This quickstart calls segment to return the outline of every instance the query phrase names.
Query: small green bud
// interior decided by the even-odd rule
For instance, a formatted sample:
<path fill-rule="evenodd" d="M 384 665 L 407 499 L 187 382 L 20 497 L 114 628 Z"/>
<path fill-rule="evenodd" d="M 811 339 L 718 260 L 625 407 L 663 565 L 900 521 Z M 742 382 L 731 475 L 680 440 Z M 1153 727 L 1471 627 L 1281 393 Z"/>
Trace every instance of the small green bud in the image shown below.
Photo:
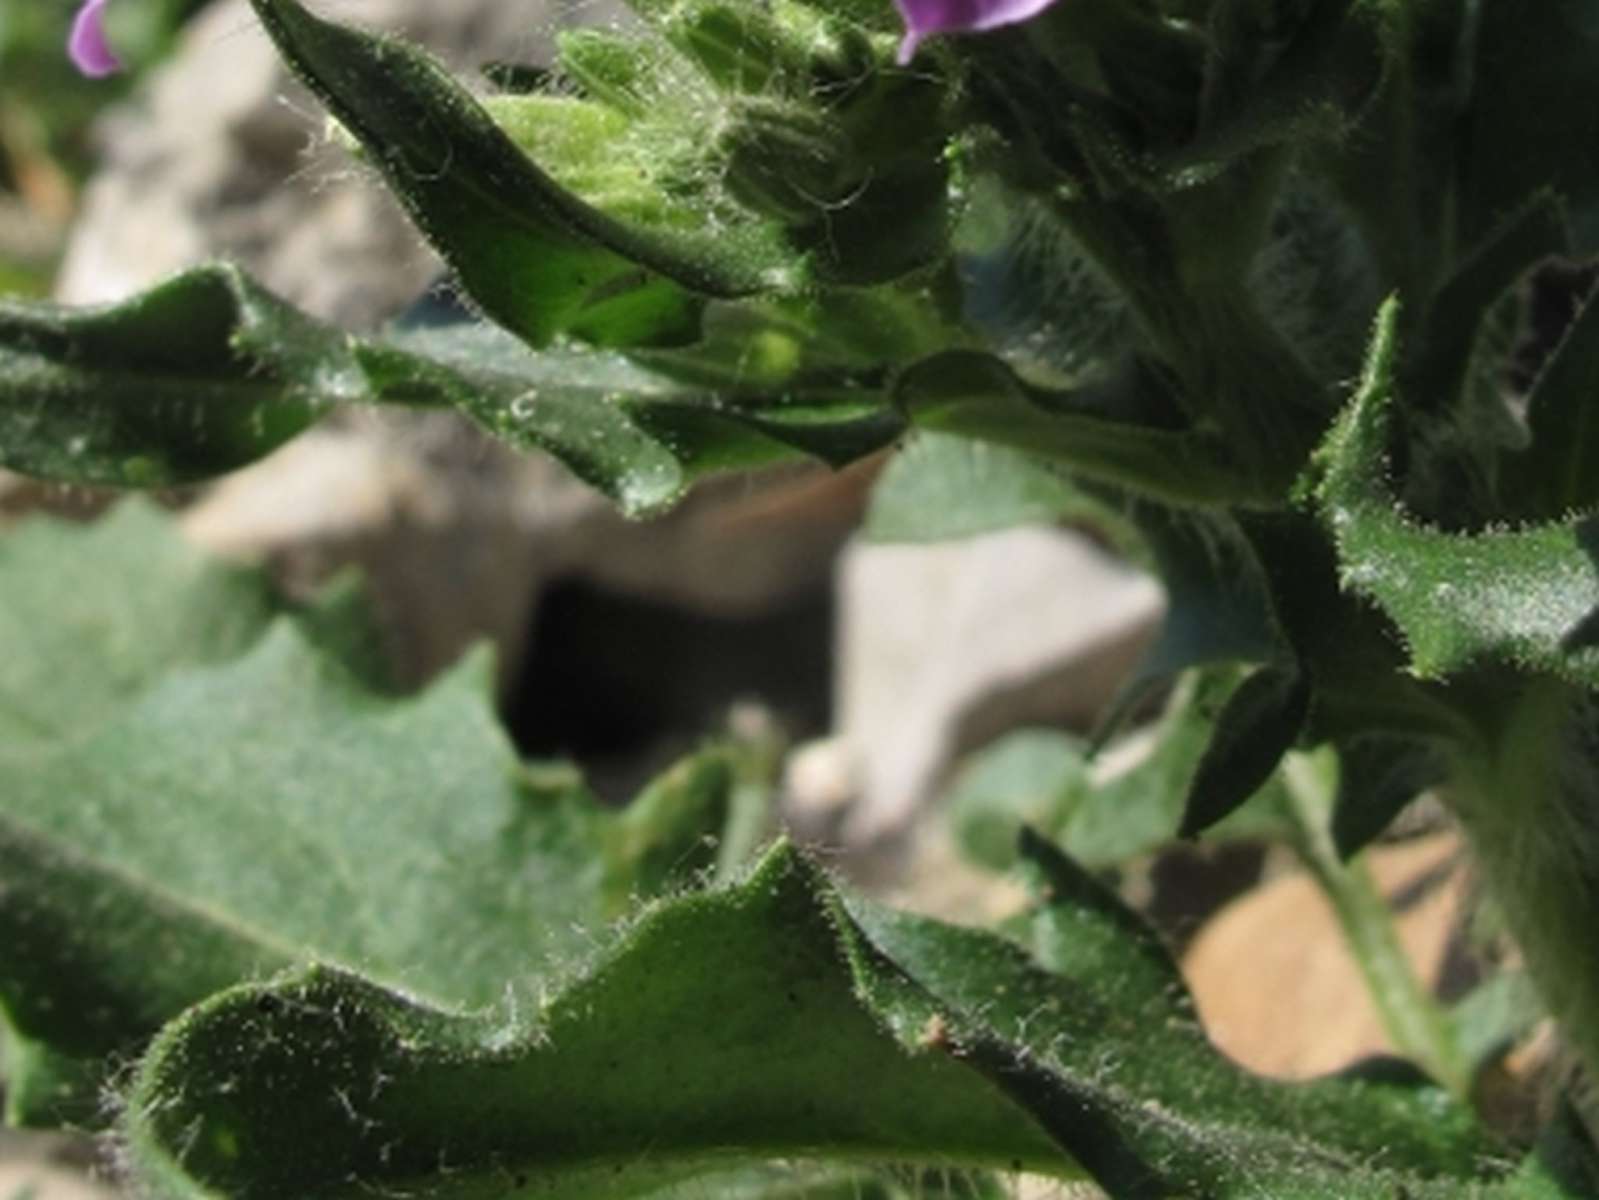
<path fill-rule="evenodd" d="M 698 65 L 717 87 L 727 91 L 750 94 L 766 93 L 778 78 L 802 76 L 807 66 L 802 47 L 797 46 L 766 12 L 746 2 L 737 4 L 713 0 L 707 3 L 688 3 L 679 8 L 663 27 L 662 33 L 671 44 Z"/>
<path fill-rule="evenodd" d="M 754 211 L 792 225 L 812 223 L 825 208 L 846 201 L 853 186 L 850 147 L 842 130 L 824 115 L 801 105 L 778 102 L 750 101 L 738 106 L 720 144 L 727 161 L 726 186 L 738 201 Z"/>

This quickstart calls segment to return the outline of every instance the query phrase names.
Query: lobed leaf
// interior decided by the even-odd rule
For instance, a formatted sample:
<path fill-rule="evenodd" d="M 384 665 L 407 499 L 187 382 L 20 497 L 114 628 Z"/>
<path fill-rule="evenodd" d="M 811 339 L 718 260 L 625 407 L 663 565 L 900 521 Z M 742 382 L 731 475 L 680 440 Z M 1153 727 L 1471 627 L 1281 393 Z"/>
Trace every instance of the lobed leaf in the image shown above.
<path fill-rule="evenodd" d="M 974 1164 L 1075 1176 L 1080 1168 L 1115 1197 L 1526 1197 L 1562 1195 L 1550 1181 L 1506 1178 L 1514 1163 L 1438 1090 L 1349 1078 L 1296 1086 L 1263 1081 L 1227 1064 L 1203 1038 L 1172 962 L 1131 912 L 1036 838 L 1023 848 L 1044 889 L 1031 952 L 994 936 L 884 909 L 838 889 L 787 845 L 774 848 L 742 884 L 655 905 L 589 970 L 521 1019 L 440 1012 L 348 974 L 319 969 L 229 991 L 193 1009 L 165 1031 L 139 1071 L 126 1124 L 134 1163 L 174 1197 L 355 1196 L 389 1188 L 432 1197 L 522 1196 L 619 1197 L 650 1194 L 668 1181 L 767 1157 L 886 1158 L 950 1167 Z"/>
<path fill-rule="evenodd" d="M 101 604 L 105 634 L 66 651 L 48 641 L 19 643 L 4 676 L 23 683 L 47 666 L 92 694 L 107 680 L 137 676 L 119 699 L 86 703 L 82 721 L 53 738 L 7 739 L 0 752 L 0 1007 L 5 1025 L 8 1115 L 23 1122 L 93 1121 L 106 1073 L 182 1010 L 222 989 L 308 961 L 343 963 L 420 996 L 451 1005 L 515 1004 L 540 986 L 533 968 L 561 971 L 641 896 L 678 889 L 717 864 L 715 841 L 729 817 L 733 772 L 714 752 L 688 760 L 620 814 L 602 811 L 571 770 L 523 767 L 494 719 L 487 657 L 477 654 L 417 698 L 376 696 L 325 654 L 294 624 L 261 616 L 251 638 L 234 633 L 207 657 L 178 646 L 164 664 L 146 647 L 102 667 L 99 653 L 133 632 L 142 610 L 112 594 Z M 152 575 L 176 557 L 148 521 L 121 519 L 109 530 L 150 551 L 127 587 L 133 597 L 175 596 L 185 580 Z M 106 533 L 57 535 L 56 556 L 71 556 Z M 18 591 L 47 586 L 53 572 L 24 554 L 31 576 Z"/>
<path fill-rule="evenodd" d="M 1382 310 L 1362 386 L 1317 453 L 1322 474 L 1316 490 L 1322 516 L 1335 541 L 1343 586 L 1373 600 L 1395 624 L 1407 647 L 1411 670 L 1423 678 L 1442 678 L 1474 665 L 1498 662 L 1546 672 L 1590 687 L 1599 681 L 1599 649 L 1574 644 L 1573 635 L 1599 603 L 1599 565 L 1595 562 L 1592 522 L 1585 516 L 1521 529 L 1454 534 L 1423 526 L 1398 508 L 1386 478 L 1389 411 L 1394 402 L 1397 305 L 1391 302 Z"/>

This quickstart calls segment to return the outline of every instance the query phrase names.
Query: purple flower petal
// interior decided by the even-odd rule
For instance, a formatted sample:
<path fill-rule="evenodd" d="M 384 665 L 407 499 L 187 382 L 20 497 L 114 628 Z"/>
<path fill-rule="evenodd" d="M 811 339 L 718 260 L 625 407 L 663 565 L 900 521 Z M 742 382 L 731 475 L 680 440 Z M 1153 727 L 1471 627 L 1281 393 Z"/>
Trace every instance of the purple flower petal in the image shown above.
<path fill-rule="evenodd" d="M 96 78 L 107 76 L 121 69 L 122 64 L 112 51 L 106 39 L 103 24 L 103 11 L 109 0 L 86 0 L 74 19 L 68 42 L 68 53 L 73 62 L 83 74 Z"/>
<path fill-rule="evenodd" d="M 902 65 L 909 62 L 921 40 L 933 34 L 980 31 L 1027 20 L 1051 5 L 1056 0 L 895 0 L 907 28 L 897 58 Z"/>

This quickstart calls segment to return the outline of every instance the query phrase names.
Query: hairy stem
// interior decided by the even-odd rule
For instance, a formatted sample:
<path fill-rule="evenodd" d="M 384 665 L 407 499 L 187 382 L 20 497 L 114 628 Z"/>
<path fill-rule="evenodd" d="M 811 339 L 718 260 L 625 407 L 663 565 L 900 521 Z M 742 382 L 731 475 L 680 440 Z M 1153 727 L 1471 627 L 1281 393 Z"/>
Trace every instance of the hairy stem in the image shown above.
<path fill-rule="evenodd" d="M 1599 840 L 1599 773 L 1594 766 L 1599 717 L 1590 699 L 1577 688 L 1553 679 L 1529 680 L 1506 699 L 1479 755 L 1459 763 L 1448 796 L 1472 844 L 1483 882 L 1489 887 L 1526 959 L 1527 970 L 1590 1080 L 1599 1080 Z M 1596 1125 L 1596 1103 L 1590 1096 L 1584 1115 L 1591 1129 Z"/>

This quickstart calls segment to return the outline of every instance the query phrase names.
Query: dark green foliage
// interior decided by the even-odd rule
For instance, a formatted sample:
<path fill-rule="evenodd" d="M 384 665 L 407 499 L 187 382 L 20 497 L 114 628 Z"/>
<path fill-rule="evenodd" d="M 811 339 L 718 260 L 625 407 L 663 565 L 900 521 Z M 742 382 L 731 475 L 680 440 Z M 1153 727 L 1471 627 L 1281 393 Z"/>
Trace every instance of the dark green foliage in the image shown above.
<path fill-rule="evenodd" d="M 1283 755 L 1291 748 L 1303 728 L 1309 703 L 1309 683 L 1297 670 L 1265 665 L 1247 676 L 1232 694 L 1216 718 L 1216 728 L 1190 784 L 1179 831 L 1182 836 L 1193 837 L 1229 815 L 1253 795 L 1271 777 Z"/>
<path fill-rule="evenodd" d="M 477 99 L 417 50 L 316 17 L 294 0 L 253 0 L 271 35 L 437 247 L 486 321 L 352 338 L 308 320 L 228 268 L 201 269 L 109 310 L 0 306 L 0 458 L 15 469 L 62 480 L 144 487 L 207 478 L 258 458 L 341 402 L 457 407 L 512 444 L 546 449 L 633 514 L 664 508 L 704 475 L 804 457 L 840 467 L 920 432 L 876 497 L 873 531 L 901 539 L 970 533 L 1018 520 L 1082 519 L 1157 567 L 1173 611 L 1104 732 L 1166 685 L 1174 689 L 1149 757 L 1118 779 L 1095 779 L 1075 741 L 1047 734 L 1008 744 L 968 774 L 954 812 L 976 856 L 1044 880 L 1018 942 L 875 908 L 781 845 L 738 883 L 715 848 L 738 789 L 716 753 L 695 757 L 621 813 L 600 812 L 571 774 L 518 764 L 486 712 L 480 665 L 409 701 L 381 695 L 340 662 L 340 620 L 310 612 L 274 621 L 275 602 L 240 577 L 200 571 L 193 601 L 157 614 L 136 652 L 109 651 L 68 690 L 44 659 L 8 660 L 0 793 L 0 977 L 12 1111 L 26 1119 L 89 1119 L 110 1055 L 142 1056 L 123 1124 L 133 1158 L 158 1193 L 200 1195 L 666 1196 L 700 1182 L 730 1196 L 905 1195 L 924 1177 L 857 1171 L 859 1160 L 1088 1175 L 1119 1197 L 1549 1197 L 1585 1194 L 1588 1149 L 1559 1122 L 1533 1157 L 1500 1145 L 1436 1089 L 1350 1077 L 1292 1089 L 1244 1076 L 1210 1050 L 1162 948 L 1077 864 L 1099 869 L 1184 833 L 1287 838 L 1325 884 L 1419 792 L 1436 788 L 1463 822 L 1545 1001 L 1590 1072 L 1599 1072 L 1599 965 L 1593 952 L 1599 600 L 1595 529 L 1599 310 L 1589 298 L 1599 227 L 1599 18 L 1576 0 L 1063 0 L 1029 23 L 927 44 L 909 67 L 894 63 L 895 18 L 880 0 L 637 0 L 643 31 L 568 34 L 562 69 Z M 1428 1037 L 1457 1095 L 1514 1021 L 1483 1001 Z M 31 575 L 0 614 L 22 631 L 46 621 Z M 771 1176 L 772 1158 L 822 1159 L 814 1174 Z"/>

